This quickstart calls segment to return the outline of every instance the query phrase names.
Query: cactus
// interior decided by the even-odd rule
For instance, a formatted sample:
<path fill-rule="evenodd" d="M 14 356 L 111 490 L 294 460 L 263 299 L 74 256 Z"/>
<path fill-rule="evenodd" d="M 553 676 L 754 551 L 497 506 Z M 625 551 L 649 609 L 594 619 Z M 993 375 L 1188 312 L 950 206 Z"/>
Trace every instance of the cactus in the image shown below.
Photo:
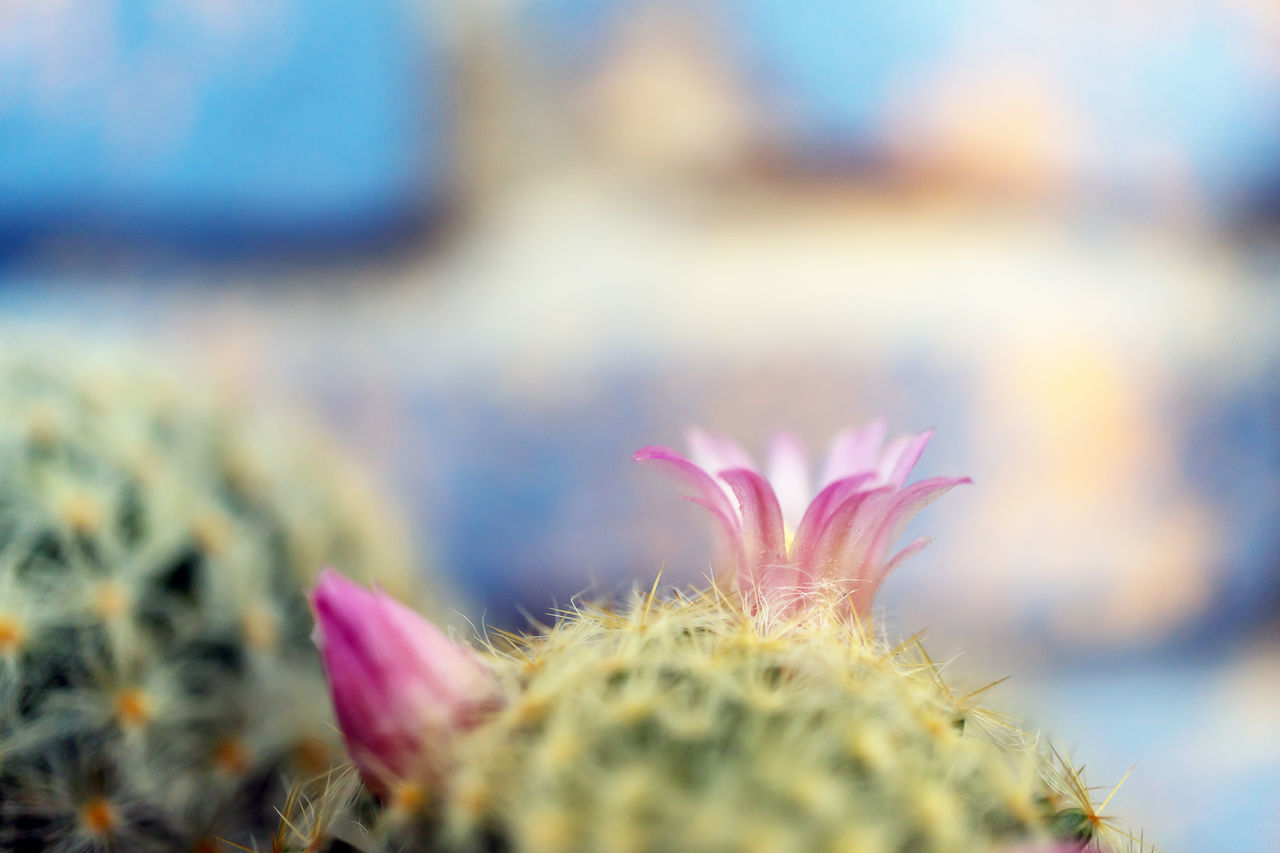
<path fill-rule="evenodd" d="M 388 598 L 326 573 L 314 594 L 317 633 L 355 770 L 337 779 L 317 802 L 296 796 L 272 849 L 320 850 L 334 838 L 365 850 L 543 853 L 655 851 L 881 853 L 1042 850 L 1108 851 L 1143 845 L 1108 826 L 1075 768 L 1001 715 L 975 706 L 982 689 L 963 691 L 949 686 L 916 640 L 893 647 L 877 633 L 869 609 L 872 593 L 892 567 L 921 547 L 919 540 L 891 558 L 887 550 L 910 514 L 963 479 L 905 482 L 929 435 L 902 440 L 880 453 L 881 426 L 839 439 L 826 480 L 811 504 L 782 510 L 772 487 L 737 449 L 718 439 L 711 455 L 733 460 L 714 476 L 666 448 L 647 448 L 636 459 L 657 462 L 688 485 L 725 534 L 727 567 L 711 589 L 658 598 L 658 584 L 620 609 L 581 605 L 561 614 L 553 626 L 529 636 L 496 634 L 478 653 L 453 642 Z M 357 771 L 370 791 L 353 788 Z"/>
<path fill-rule="evenodd" d="M 621 615 L 588 610 L 560 623 L 544 641 L 522 647 L 517 674 L 503 674 L 519 691 L 503 712 L 460 745 L 460 769 L 439 830 L 460 849 L 479 849 L 475 840 L 494 826 L 518 850 L 646 850 L 837 851 L 841 850 L 928 851 L 989 849 L 998 840 L 1034 837 L 1041 794 L 1026 750 L 1003 751 L 982 737 L 966 737 L 962 730 L 980 723 L 937 689 L 928 668 L 901 667 L 890 652 L 827 620 L 763 634 L 736 605 L 709 596 L 648 606 L 643 602 Z"/>
<path fill-rule="evenodd" d="M 15 351 L 0 356 L 0 850 L 218 850 L 216 838 L 246 841 L 273 825 L 274 792 L 283 775 L 312 774 L 328 766 L 336 741 L 304 595 L 322 562 L 332 561 L 405 597 L 414 586 L 404 537 L 368 488 L 319 438 L 300 426 L 257 418 L 206 398 L 132 359 L 73 352 L 55 357 Z"/>
<path fill-rule="evenodd" d="M 376 806 L 368 794 L 354 797 L 348 776 L 312 810 L 291 814 L 280 850 L 320 850 L 331 836 L 362 850 L 552 853 L 575 851 L 943 851 L 1003 851 L 1058 840 L 1065 850 L 1123 850 L 1127 839 L 1104 824 L 1071 766 L 1036 749 L 1035 739 L 998 713 L 976 707 L 977 692 L 950 687 L 916 641 L 893 647 L 850 616 L 845 597 L 812 603 L 803 616 L 765 630 L 738 598 L 713 591 L 671 597 L 637 596 L 621 610 L 579 606 L 540 635 L 495 637 L 481 652 L 503 696 L 502 707 L 473 726 L 462 726 L 394 784 L 382 784 Z"/>

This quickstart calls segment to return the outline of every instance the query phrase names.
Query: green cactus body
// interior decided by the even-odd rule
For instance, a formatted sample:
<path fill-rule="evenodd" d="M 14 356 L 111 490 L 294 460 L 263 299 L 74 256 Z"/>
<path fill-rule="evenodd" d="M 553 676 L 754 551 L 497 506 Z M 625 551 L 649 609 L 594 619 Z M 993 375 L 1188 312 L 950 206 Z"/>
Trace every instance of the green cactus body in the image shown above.
<path fill-rule="evenodd" d="M 978 710 L 948 687 L 921 648 L 913 643 L 894 650 L 871 636 L 837 604 L 817 606 L 797 620 L 766 629 L 737 602 L 710 593 L 663 602 L 641 595 L 626 613 L 587 608 L 574 611 L 538 637 L 504 637 L 487 655 L 507 697 L 503 709 L 458 736 L 446 756 L 428 756 L 434 773 L 411 779 L 384 799 L 371 836 L 343 836 L 368 849 L 567 853 L 571 851 L 648 851 L 885 853 L 1014 850 L 1028 844 L 1087 841 L 1079 820 L 1063 830 L 1060 813 L 1076 808 L 1092 832 L 1092 811 L 1061 784 L 1062 772 L 1039 752 L 1033 739 L 995 713 Z M 297 849 L 310 849 L 329 832 L 342 836 L 332 801 L 315 811 L 325 819 L 292 821 Z"/>
<path fill-rule="evenodd" d="M 7 850 L 153 850 L 213 849 L 217 837 L 246 841 L 273 818 L 271 790 L 285 774 L 313 773 L 326 767 L 336 738 L 316 654 L 309 640 L 311 622 L 304 594 L 319 567 L 330 561 L 405 596 L 413 585 L 404 540 L 370 493 L 314 435 L 256 421 L 194 395 L 149 371 L 96 367 L 61 354 L 58 358 L 0 357 L 0 848 Z"/>

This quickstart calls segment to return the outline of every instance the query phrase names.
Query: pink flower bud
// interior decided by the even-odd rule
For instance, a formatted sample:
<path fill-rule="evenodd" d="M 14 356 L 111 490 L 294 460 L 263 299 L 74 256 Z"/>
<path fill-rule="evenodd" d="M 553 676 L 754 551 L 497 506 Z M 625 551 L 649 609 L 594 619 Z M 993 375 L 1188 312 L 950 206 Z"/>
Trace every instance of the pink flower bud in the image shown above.
<path fill-rule="evenodd" d="M 414 611 L 381 592 L 368 590 L 328 568 L 322 571 L 312 597 L 316 623 L 315 640 L 322 653 L 337 719 L 350 755 L 373 790 L 386 794 L 398 780 L 440 773 L 447 759 L 452 735 L 474 725 L 500 702 L 496 678 L 473 652 L 452 642 L 445 634 Z"/>

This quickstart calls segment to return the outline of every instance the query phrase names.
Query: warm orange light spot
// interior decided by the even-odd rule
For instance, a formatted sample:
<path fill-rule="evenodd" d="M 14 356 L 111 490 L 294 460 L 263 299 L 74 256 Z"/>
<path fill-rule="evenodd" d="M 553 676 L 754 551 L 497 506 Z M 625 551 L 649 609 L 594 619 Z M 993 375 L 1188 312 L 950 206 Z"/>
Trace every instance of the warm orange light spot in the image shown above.
<path fill-rule="evenodd" d="M 627 661 L 617 655 L 602 659 L 597 665 L 601 676 L 606 676 L 623 672 L 627 669 Z M 543 659 L 539 659 L 540 665 Z"/>
<path fill-rule="evenodd" d="M 266 652 L 272 651 L 278 646 L 279 634 L 277 621 L 272 611 L 267 607 L 260 604 L 250 604 L 246 608 L 241 621 L 241 629 L 246 643 L 253 649 Z"/>
<path fill-rule="evenodd" d="M 1023 822 L 1029 824 L 1035 823 L 1039 816 L 1036 806 L 1024 792 L 1018 791 L 1009 791 L 1004 798 L 1004 803 L 1007 809 Z"/>
<path fill-rule="evenodd" d="M 544 699 L 525 697 L 515 706 L 514 713 L 517 722 L 521 724 L 533 724 L 545 716 L 548 704 Z"/>
<path fill-rule="evenodd" d="M 229 484 L 238 492 L 245 495 L 254 496 L 260 495 L 267 489 L 267 479 L 260 467 L 247 454 L 240 450 L 232 449 L 224 461 L 224 471 Z"/>
<path fill-rule="evenodd" d="M 152 716 L 152 704 L 150 698 L 139 688 L 128 688 L 121 691 L 116 695 L 115 702 L 116 714 L 121 723 L 129 727 L 139 727 L 149 722 Z"/>
<path fill-rule="evenodd" d="M 541 658 L 532 658 L 525 661 L 522 667 L 523 673 L 527 675 L 535 673 L 542 669 L 546 662 Z"/>
<path fill-rule="evenodd" d="M 33 412 L 28 423 L 28 437 L 32 443 L 42 447 L 48 447 L 56 440 L 60 432 L 58 419 L 55 413 L 47 406 L 41 406 Z"/>
<path fill-rule="evenodd" d="M 581 753 L 583 744 L 581 738 L 573 732 L 567 731 L 560 731 L 547 740 L 545 750 L 546 754 L 553 766 L 563 767 L 572 764 Z"/>
<path fill-rule="evenodd" d="M 94 798 L 85 804 L 80 814 L 81 822 L 91 835 L 100 837 L 108 835 L 119 825 L 118 816 L 114 807 L 105 798 Z"/>
<path fill-rule="evenodd" d="M 943 741 L 948 741 L 958 736 L 959 731 L 952 720 L 937 713 L 924 713 L 921 722 L 926 732 L 936 740 Z"/>
<path fill-rule="evenodd" d="M 112 581 L 99 584 L 93 598 L 93 608 L 98 615 L 105 620 L 111 620 L 124 613 L 128 605 L 128 594 L 122 584 Z"/>
<path fill-rule="evenodd" d="M 473 819 L 479 818 L 492 806 L 492 792 L 483 779 L 473 777 L 463 780 L 458 786 L 456 794 L 456 802 L 463 812 Z"/>
<path fill-rule="evenodd" d="M 415 782 L 402 782 L 391 792 L 390 807 L 393 811 L 405 814 L 410 814 L 418 812 L 426 802 L 427 798 L 426 790 L 419 784 Z"/>
<path fill-rule="evenodd" d="M 616 711 L 618 719 L 627 723 L 634 723 L 651 717 L 655 710 L 653 700 L 647 697 L 635 697 L 624 701 L 619 704 Z"/>
<path fill-rule="evenodd" d="M 225 738 L 217 743 L 214 748 L 213 755 L 214 764 L 222 771 L 229 774 L 240 774 L 246 770 L 250 761 L 250 754 L 242 740 L 235 738 Z"/>
<path fill-rule="evenodd" d="M 558 810 L 543 808 L 528 815 L 522 820 L 521 834 L 531 850 L 558 850 L 570 848 L 574 839 L 569 817 L 563 812 Z"/>
<path fill-rule="evenodd" d="M 209 554 L 217 555 L 225 552 L 231 541 L 232 535 L 232 528 L 226 517 L 219 513 L 211 511 L 207 511 L 200 514 L 194 525 L 194 535 L 201 548 Z"/>
<path fill-rule="evenodd" d="M 327 770 L 330 766 L 334 757 L 332 749 L 317 738 L 306 738 L 295 747 L 295 760 L 299 767 L 305 772 L 312 775 L 317 775 Z"/>
<path fill-rule="evenodd" d="M 99 529 L 102 519 L 102 513 L 97 501 L 89 494 L 81 492 L 69 496 L 63 501 L 60 512 L 63 523 L 71 530 L 82 535 L 94 533 Z"/>
<path fill-rule="evenodd" d="M 950 839 L 962 824 L 957 803 L 951 794 L 939 788 L 926 788 L 917 795 L 915 808 L 923 829 L 934 839 Z"/>
<path fill-rule="evenodd" d="M 10 655 L 16 653 L 20 648 L 26 637 L 26 633 L 22 624 L 13 617 L 0 615 L 0 654 Z"/>
<path fill-rule="evenodd" d="M 849 756 L 873 769 L 882 768 L 889 765 L 893 757 L 892 746 L 887 735 L 880 732 L 859 727 L 850 732 L 846 742 L 846 746 Z"/>

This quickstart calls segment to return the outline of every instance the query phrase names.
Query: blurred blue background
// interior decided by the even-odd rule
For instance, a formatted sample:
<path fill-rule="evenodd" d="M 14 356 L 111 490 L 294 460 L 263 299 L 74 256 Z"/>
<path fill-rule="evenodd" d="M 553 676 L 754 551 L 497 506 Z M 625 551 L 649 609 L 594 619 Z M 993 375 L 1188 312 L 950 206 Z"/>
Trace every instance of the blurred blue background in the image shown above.
<path fill-rule="evenodd" d="M 938 428 L 918 475 L 971 474 L 976 483 L 932 507 L 912 527 L 937 542 L 889 581 L 882 599 L 890 626 L 904 635 L 927 625 L 932 645 L 959 676 L 1015 675 L 992 703 L 1027 714 L 1087 760 L 1091 782 L 1109 786 L 1138 764 L 1112 808 L 1168 851 L 1280 849 L 1280 523 L 1280 13 L 1265 2 L 935 2 L 541 0 L 490 4 L 193 0 L 170 3 L 62 1 L 0 6 L 0 333 L 128 340 L 209 373 L 230 389 L 319 412 L 402 501 L 418 533 L 424 562 L 452 574 L 473 600 L 469 617 L 509 628 L 582 591 L 601 596 L 650 581 L 660 565 L 672 584 L 698 583 L 711 565 L 703 520 L 628 460 L 642 444 L 677 444 L 690 423 L 733 433 L 758 452 L 775 429 L 795 429 L 816 455 L 834 430 L 884 412 L 901 431 Z"/>
<path fill-rule="evenodd" d="M 94 237 L 103 241 L 172 242 L 217 253 L 292 243 L 319 245 L 326 239 L 369 240 L 416 223 L 435 205 L 441 205 L 448 179 L 448 71 L 426 10 L 402 0 L 371 0 L 367 3 L 217 0 L 69 2 L 6 4 L 0 11 L 0 236 L 11 253 L 43 240 Z"/>

